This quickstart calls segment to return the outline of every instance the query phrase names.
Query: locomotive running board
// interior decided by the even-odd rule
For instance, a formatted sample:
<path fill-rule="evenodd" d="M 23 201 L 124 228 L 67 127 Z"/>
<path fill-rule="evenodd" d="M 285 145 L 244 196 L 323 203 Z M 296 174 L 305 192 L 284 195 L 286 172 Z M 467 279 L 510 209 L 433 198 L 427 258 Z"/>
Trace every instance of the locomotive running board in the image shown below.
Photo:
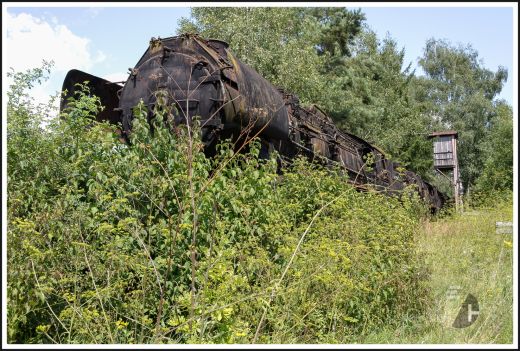
<path fill-rule="evenodd" d="M 63 83 L 62 90 L 66 92 L 62 97 L 60 105 L 60 113 L 64 111 L 69 105 L 68 98 L 73 97 L 78 88 L 75 84 L 79 83 L 84 84 L 86 81 L 90 91 L 91 95 L 95 95 L 99 97 L 104 109 L 100 112 L 96 118 L 97 121 L 104 121 L 108 120 L 111 123 L 116 124 L 120 122 L 120 114 L 118 110 L 119 100 L 118 92 L 122 89 L 122 86 L 104 79 L 84 72 L 79 70 L 73 69 L 68 72 Z"/>

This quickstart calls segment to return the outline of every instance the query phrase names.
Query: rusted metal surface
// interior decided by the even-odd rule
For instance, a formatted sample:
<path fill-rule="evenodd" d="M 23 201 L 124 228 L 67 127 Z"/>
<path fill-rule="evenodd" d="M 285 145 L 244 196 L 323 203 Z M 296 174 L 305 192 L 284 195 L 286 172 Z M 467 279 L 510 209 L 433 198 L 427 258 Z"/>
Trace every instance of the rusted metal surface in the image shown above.
<path fill-rule="evenodd" d="M 387 158 L 382 150 L 358 137 L 340 130 L 326 113 L 317 106 L 306 108 L 300 105 L 298 97 L 277 88 L 233 55 L 227 43 L 215 39 L 207 40 L 195 35 L 183 35 L 162 39 L 152 38 L 146 51 L 134 67 L 129 69 L 129 76 L 123 87 L 79 71 L 71 71 L 64 82 L 64 88 L 69 88 L 89 75 L 93 93 L 100 96 L 107 108 L 97 119 L 122 124 L 122 136 L 131 132 L 134 106 L 142 99 L 150 112 L 148 117 L 152 118 L 155 105 L 170 106 L 168 119 L 174 124 L 191 123 L 196 115 L 202 126 L 202 137 L 207 155 L 212 155 L 219 140 L 230 137 L 238 145 L 258 136 L 262 145 L 261 155 L 266 156 L 275 149 L 282 159 L 290 160 L 300 154 L 327 165 L 339 165 L 347 172 L 349 181 L 360 189 L 374 188 L 390 195 L 398 194 L 406 185 L 415 184 L 419 195 L 427 201 L 433 210 L 439 209 L 445 202 L 444 196 L 414 173 L 403 169 Z M 373 164 L 366 164 L 367 157 L 373 159 Z"/>
<path fill-rule="evenodd" d="M 120 85 L 92 75 L 78 70 L 70 70 L 67 74 L 61 91 L 66 91 L 66 93 L 60 104 L 60 111 L 65 110 L 68 106 L 68 99 L 74 96 L 74 95 L 77 90 L 76 83 L 82 83 L 87 82 L 91 93 L 99 97 L 102 105 L 106 108 L 98 114 L 97 119 L 99 121 L 107 120 L 112 123 L 117 123 L 120 119 L 117 109 L 119 104 L 118 92 L 123 87 Z"/>

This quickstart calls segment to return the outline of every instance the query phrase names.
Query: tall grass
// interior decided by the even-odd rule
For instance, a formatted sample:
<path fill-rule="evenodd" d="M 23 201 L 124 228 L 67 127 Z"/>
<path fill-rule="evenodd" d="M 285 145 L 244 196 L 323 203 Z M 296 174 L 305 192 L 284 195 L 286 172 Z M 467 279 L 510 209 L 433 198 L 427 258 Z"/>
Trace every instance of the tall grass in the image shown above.
<path fill-rule="evenodd" d="M 498 234 L 495 225 L 497 221 L 512 221 L 512 199 L 507 199 L 486 207 L 466 211 L 462 214 L 454 214 L 444 218 L 425 222 L 417 239 L 421 253 L 424 255 L 431 272 L 431 283 L 432 299 L 427 312 L 420 320 L 402 322 L 399 328 L 386 328 L 363 339 L 366 343 L 397 343 L 456 344 L 461 343 L 508 344 L 513 342 L 513 263 L 512 234 Z M 455 329 L 452 325 L 467 294 L 475 295 L 479 303 L 480 313 L 475 323 L 465 328 Z"/>

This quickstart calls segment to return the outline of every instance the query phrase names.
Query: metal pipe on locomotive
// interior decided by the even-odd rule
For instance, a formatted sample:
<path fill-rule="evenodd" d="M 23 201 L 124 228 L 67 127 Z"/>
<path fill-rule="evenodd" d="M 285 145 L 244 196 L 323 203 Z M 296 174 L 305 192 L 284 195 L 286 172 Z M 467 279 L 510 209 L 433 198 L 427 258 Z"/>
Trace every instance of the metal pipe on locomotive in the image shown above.
<path fill-rule="evenodd" d="M 184 34 L 179 36 L 161 39 L 152 38 L 148 48 L 134 68 L 130 68 L 129 76 L 123 86 L 77 70 L 69 71 L 63 83 L 63 89 L 68 95 L 62 100 L 60 111 L 67 107 L 67 97 L 74 94 L 75 84 L 88 81 L 91 92 L 99 97 L 105 109 L 96 116 L 99 121 L 107 120 L 115 124 L 121 124 L 123 137 L 131 131 L 133 109 L 141 99 L 151 112 L 160 99 L 166 99 L 166 103 L 175 105 L 173 120 L 175 124 L 191 123 L 194 116 L 200 116 L 202 138 L 207 156 L 213 156 L 218 141 L 229 138 L 234 140 L 256 136 L 260 138 L 264 153 L 276 150 L 282 158 L 290 160 L 301 154 L 326 164 L 338 164 L 349 174 L 348 181 L 361 189 L 371 186 L 388 194 L 399 192 L 407 185 L 415 184 L 420 197 L 428 203 L 432 211 L 438 211 L 445 203 L 445 196 L 433 186 L 411 171 L 399 169 L 398 163 L 390 161 L 379 148 L 356 136 L 340 130 L 324 112 L 314 105 L 309 108 L 301 106 L 297 97 L 277 88 L 250 67 L 234 56 L 226 43 L 220 40 L 206 40 L 196 35 Z M 366 167 L 365 158 L 372 154 L 373 167 Z"/>

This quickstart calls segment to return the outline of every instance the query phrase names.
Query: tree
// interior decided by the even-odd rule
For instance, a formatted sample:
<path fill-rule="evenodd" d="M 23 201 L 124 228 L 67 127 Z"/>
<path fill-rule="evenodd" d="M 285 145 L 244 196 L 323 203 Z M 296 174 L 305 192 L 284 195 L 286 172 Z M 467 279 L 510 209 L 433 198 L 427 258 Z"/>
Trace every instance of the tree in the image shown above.
<path fill-rule="evenodd" d="M 319 70 L 323 65 L 325 58 L 318 56 L 315 47 L 319 40 L 318 24 L 315 18 L 309 15 L 302 8 L 253 8 L 240 7 L 236 8 L 192 8 L 190 19 L 180 19 L 178 33 L 187 32 L 196 32 L 207 38 L 217 38 L 228 42 L 233 53 L 242 61 L 250 66 L 275 85 L 297 94 L 303 102 L 315 103 L 320 101 L 320 97 L 325 94 L 327 83 L 323 80 Z"/>
<path fill-rule="evenodd" d="M 426 174 L 431 167 L 431 145 L 427 139 L 429 122 L 427 117 L 421 114 L 413 98 L 413 87 L 414 72 L 410 70 L 410 65 L 405 66 L 404 57 L 404 49 L 398 47 L 397 42 L 389 36 L 380 41 L 374 32 L 366 27 L 357 37 L 351 49 L 351 56 L 342 55 L 341 57 L 332 58 L 327 79 L 332 87 L 331 105 L 327 106 L 332 116 L 341 128 L 357 135 L 381 147 L 389 156 L 422 175 Z"/>
<path fill-rule="evenodd" d="M 320 106 L 346 131 L 357 135 L 382 148 L 390 157 L 431 180 L 432 146 L 426 137 L 430 132 L 445 129 L 456 129 L 459 133 L 459 156 L 462 182 L 465 188 L 476 181 L 484 165 L 481 145 L 486 139 L 491 119 L 496 113 L 495 99 L 507 77 L 507 71 L 501 67 L 495 72 L 486 69 L 478 58 L 478 52 L 469 46 L 453 46 L 445 41 L 432 39 L 427 42 L 424 54 L 419 63 L 427 75 L 418 78 L 404 61 L 404 50 L 389 35 L 381 40 L 365 24 L 365 15 L 359 10 L 352 11 L 344 8 L 194 8 L 190 19 L 181 19 L 179 32 L 197 32 L 206 37 L 214 37 L 227 41 L 236 56 L 251 66 L 272 83 L 298 95 L 304 104 L 314 103 Z"/>
<path fill-rule="evenodd" d="M 227 41 L 236 55 L 254 68 L 267 79 L 275 84 L 286 88 L 300 97 L 303 103 L 315 103 L 324 108 L 344 130 L 359 135 L 380 146 L 402 163 L 423 174 L 431 167 L 430 146 L 425 137 L 424 118 L 416 112 L 409 98 L 410 73 L 409 67 L 403 68 L 404 51 L 399 49 L 394 39 L 386 38 L 381 42 L 373 31 L 363 27 L 365 16 L 360 10 L 351 11 L 345 8 L 194 8 L 192 12 L 192 18 L 181 20 L 179 32 L 196 31 L 207 37 L 215 37 Z"/>
<path fill-rule="evenodd" d="M 498 102 L 496 109 L 496 114 L 491 118 L 488 137 L 482 144 L 482 155 L 484 167 L 476 183 L 476 190 L 488 193 L 492 193 L 498 191 L 512 191 L 513 185 L 513 112 L 511 106 L 503 102 Z"/>
<path fill-rule="evenodd" d="M 320 26 L 320 30 L 319 41 L 317 45 L 317 50 L 319 54 L 329 53 L 331 55 L 338 54 L 344 56 L 351 56 L 351 47 L 356 37 L 362 30 L 362 26 L 366 18 L 360 9 L 350 11 L 343 7 L 337 7 L 327 8 L 321 7 L 319 8 L 312 8 L 307 11 L 317 19 Z"/>
<path fill-rule="evenodd" d="M 462 181 L 464 188 L 474 184 L 484 166 L 484 157 L 482 153 L 482 148 L 487 136 L 491 120 L 496 113 L 496 105 L 493 100 L 500 93 L 503 84 L 507 78 L 507 71 L 501 66 L 495 73 L 483 67 L 483 62 L 478 59 L 478 52 L 469 45 L 465 46 L 460 45 L 454 46 L 444 40 L 429 39 L 427 43 L 422 57 L 418 62 L 425 72 L 426 76 L 417 79 L 417 97 L 423 113 L 430 116 L 437 128 L 454 129 L 459 132 L 458 153 Z"/>

